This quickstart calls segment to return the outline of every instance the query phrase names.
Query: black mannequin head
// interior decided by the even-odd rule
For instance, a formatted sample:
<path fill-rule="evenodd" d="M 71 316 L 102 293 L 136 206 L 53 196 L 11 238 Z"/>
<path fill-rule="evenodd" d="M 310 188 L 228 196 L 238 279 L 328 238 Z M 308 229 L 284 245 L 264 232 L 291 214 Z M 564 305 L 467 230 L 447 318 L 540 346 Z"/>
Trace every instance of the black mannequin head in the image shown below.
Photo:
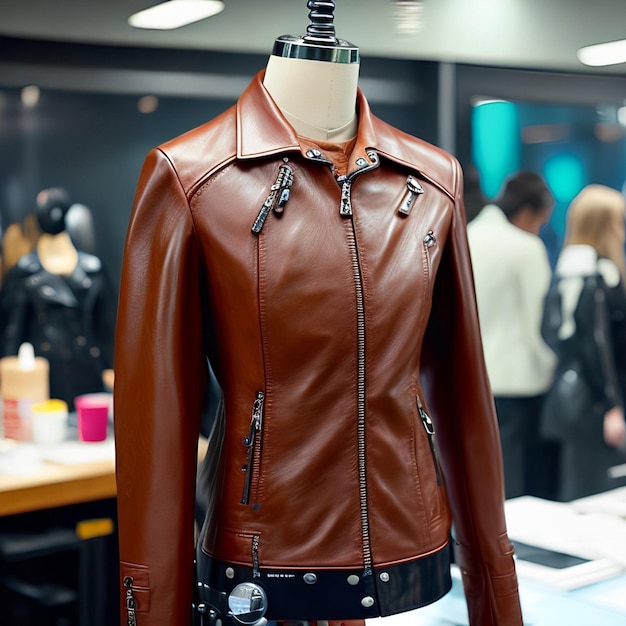
<path fill-rule="evenodd" d="M 58 234 L 64 231 L 66 227 L 65 222 L 65 216 L 71 204 L 71 200 L 67 191 L 61 188 L 50 188 L 42 190 L 38 193 L 36 201 L 37 207 L 37 218 L 42 232 L 54 235 Z"/>

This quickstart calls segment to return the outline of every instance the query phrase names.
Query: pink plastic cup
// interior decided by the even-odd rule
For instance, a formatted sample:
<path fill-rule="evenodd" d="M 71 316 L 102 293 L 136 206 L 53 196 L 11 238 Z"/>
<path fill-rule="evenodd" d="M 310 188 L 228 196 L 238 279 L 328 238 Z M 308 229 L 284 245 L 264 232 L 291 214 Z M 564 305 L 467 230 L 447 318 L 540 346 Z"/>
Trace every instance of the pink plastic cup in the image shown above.
<path fill-rule="evenodd" d="M 107 394 L 97 393 L 87 394 L 76 397 L 74 401 L 77 413 L 77 422 L 79 439 L 84 442 L 91 442 L 104 441 L 107 437 L 107 431 L 110 406 L 110 398 Z"/>

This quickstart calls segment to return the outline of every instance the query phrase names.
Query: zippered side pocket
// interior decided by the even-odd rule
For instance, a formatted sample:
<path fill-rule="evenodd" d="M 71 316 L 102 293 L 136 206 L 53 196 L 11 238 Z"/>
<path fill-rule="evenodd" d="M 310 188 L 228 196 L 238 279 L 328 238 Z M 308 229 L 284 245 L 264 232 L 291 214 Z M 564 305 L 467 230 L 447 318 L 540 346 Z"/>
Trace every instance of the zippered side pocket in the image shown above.
<path fill-rule="evenodd" d="M 441 469 L 436 445 L 434 425 L 430 417 L 423 407 L 420 397 L 416 396 L 418 411 L 427 436 L 435 468 L 437 480 L 437 483 L 440 487 L 443 483 L 442 473 Z"/>
<path fill-rule="evenodd" d="M 261 435 L 265 395 L 263 391 L 258 391 L 252 407 L 250 426 L 248 434 L 243 440 L 243 444 L 247 450 L 246 463 L 241 467 L 244 474 L 244 483 L 241 501 L 241 504 L 248 505 L 250 502 L 250 498 L 253 475 L 255 471 L 255 466 L 259 461 L 261 441 Z"/>

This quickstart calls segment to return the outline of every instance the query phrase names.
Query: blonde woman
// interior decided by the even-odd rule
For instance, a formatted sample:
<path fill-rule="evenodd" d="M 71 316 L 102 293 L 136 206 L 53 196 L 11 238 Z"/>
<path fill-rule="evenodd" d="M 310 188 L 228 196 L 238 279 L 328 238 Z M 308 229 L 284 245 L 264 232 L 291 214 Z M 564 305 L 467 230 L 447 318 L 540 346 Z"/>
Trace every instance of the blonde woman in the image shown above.
<path fill-rule="evenodd" d="M 561 441 L 561 480 L 560 499 L 567 501 L 620 486 L 609 474 L 609 468 L 625 461 L 622 449 L 626 436 L 626 425 L 624 421 L 624 393 L 626 377 L 626 290 L 624 286 L 625 266 L 624 256 L 626 200 L 619 191 L 600 185 L 589 185 L 582 190 L 568 208 L 565 242 L 556 265 L 553 282 L 547 297 L 542 329 L 545 340 L 557 354 L 558 362 L 554 385 L 546 400 L 544 415 L 544 431 L 546 435 Z"/>

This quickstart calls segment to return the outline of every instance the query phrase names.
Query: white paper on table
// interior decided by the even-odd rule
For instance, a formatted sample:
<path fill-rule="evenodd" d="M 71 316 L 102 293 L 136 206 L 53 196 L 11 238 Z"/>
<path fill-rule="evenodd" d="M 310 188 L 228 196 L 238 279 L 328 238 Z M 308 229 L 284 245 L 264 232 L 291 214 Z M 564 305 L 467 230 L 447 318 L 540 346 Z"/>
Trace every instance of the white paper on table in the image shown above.
<path fill-rule="evenodd" d="M 626 487 L 621 487 L 616 489 L 572 501 L 571 506 L 577 511 L 584 513 L 606 514 L 619 517 L 626 518 Z"/>
<path fill-rule="evenodd" d="M 578 512 L 570 503 L 553 502 L 530 496 L 523 496 L 506 501 L 505 510 L 509 536 L 513 544 L 517 541 L 543 548 L 589 559 L 589 562 L 564 568 L 554 568 L 517 559 L 517 568 L 520 575 L 564 589 L 573 589 L 618 575 L 626 569 L 626 521 L 612 516 Z"/>
<path fill-rule="evenodd" d="M 50 447 L 43 449 L 41 454 L 43 459 L 48 462 L 66 465 L 82 464 L 101 461 L 114 460 L 115 456 L 114 438 L 109 438 L 104 441 L 100 442 L 65 441 Z"/>

